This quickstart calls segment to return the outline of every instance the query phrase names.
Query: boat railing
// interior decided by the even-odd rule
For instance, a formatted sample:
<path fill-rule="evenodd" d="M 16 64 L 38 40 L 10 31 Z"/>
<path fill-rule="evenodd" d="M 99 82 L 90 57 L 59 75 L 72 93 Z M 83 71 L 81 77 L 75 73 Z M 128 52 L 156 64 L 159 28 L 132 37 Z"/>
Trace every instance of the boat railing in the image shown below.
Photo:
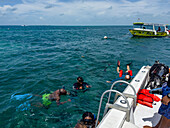
<path fill-rule="evenodd" d="M 125 107 L 115 104 L 110 104 L 109 102 L 107 103 L 106 104 L 103 116 L 103 118 L 109 108 L 114 108 L 118 110 L 126 112 L 127 117 L 126 115 L 126 121 L 128 121 L 129 123 L 130 119 L 130 112 L 131 108 L 129 103 L 125 95 L 122 93 L 116 90 L 108 90 L 104 92 L 101 97 L 99 106 L 98 111 L 98 112 L 95 128 L 96 128 L 99 120 L 100 112 L 103 98 L 106 93 L 112 93 L 113 92 L 120 95 L 125 99 L 125 103 L 127 104 L 127 107 Z M 108 101 L 110 101 L 109 99 Z"/>
<path fill-rule="evenodd" d="M 115 81 L 112 85 L 110 89 L 111 90 L 112 90 L 115 84 L 120 83 L 124 83 L 131 87 L 134 93 L 134 95 L 125 93 L 123 93 L 126 97 L 131 98 L 135 99 L 134 100 L 134 107 L 136 107 L 136 101 L 137 95 L 135 94 L 137 94 L 135 89 L 131 84 L 126 81 L 122 80 L 117 80 L 119 81 Z M 119 94 L 117 92 L 116 94 L 113 102 L 114 104 Z M 111 92 L 109 93 L 108 102 L 106 103 L 109 103 L 110 102 Z"/>

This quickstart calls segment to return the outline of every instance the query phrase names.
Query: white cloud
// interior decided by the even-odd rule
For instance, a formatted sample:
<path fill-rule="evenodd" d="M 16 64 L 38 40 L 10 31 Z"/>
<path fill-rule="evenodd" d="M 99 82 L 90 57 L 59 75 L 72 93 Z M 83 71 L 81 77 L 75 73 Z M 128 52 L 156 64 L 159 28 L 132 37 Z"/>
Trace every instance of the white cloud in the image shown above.
<path fill-rule="evenodd" d="M 115 1 L 103 1 L 96 1 L 81 1 L 75 0 L 71 2 L 62 2 L 58 0 L 44 0 L 46 1 L 38 0 L 23 0 L 23 4 L 17 4 L 13 6 L 7 5 L 0 7 L 0 14 L 8 14 L 12 12 L 13 14 L 14 15 L 9 18 L 14 18 L 18 17 L 18 21 L 20 21 L 26 18 L 28 24 L 42 24 L 41 20 L 45 21 L 46 19 L 46 24 L 97 24 L 105 24 L 115 24 L 117 19 L 118 21 L 122 20 L 121 24 L 123 24 L 123 20 L 125 25 L 127 23 L 125 19 L 128 17 L 132 17 L 131 22 L 130 20 L 128 24 L 139 17 L 139 15 L 141 19 L 147 20 L 149 19 L 145 19 L 148 15 L 153 16 L 152 22 L 156 22 L 157 20 L 161 21 L 161 19 L 168 18 L 164 20 L 170 19 L 170 17 L 166 16 L 168 12 L 170 1 L 166 0 L 164 2 L 160 0 L 142 0 L 134 2 L 131 2 L 127 0 L 122 0 L 117 2 Z M 164 18 L 158 19 L 158 17 L 156 17 L 161 15 Z M 3 15 L 0 15 L 1 17 L 0 18 L 3 18 Z M 48 19 L 52 19 L 53 20 L 48 20 Z M 40 21 L 36 20 L 39 19 Z M 1 25 L 1 20 L 0 23 Z"/>
<path fill-rule="evenodd" d="M 40 21 L 41 20 L 45 19 L 43 17 L 39 17 Z"/>

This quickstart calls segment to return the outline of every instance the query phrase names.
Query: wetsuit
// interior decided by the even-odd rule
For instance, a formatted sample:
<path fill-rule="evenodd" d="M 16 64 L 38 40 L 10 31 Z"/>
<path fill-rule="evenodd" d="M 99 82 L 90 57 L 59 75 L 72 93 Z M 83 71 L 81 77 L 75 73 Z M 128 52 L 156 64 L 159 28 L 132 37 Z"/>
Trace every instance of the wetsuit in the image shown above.
<path fill-rule="evenodd" d="M 87 87 L 85 86 L 89 84 L 85 82 L 81 82 L 83 83 L 81 84 L 77 82 L 78 83 L 76 83 L 73 85 L 73 89 L 79 90 L 81 86 L 83 90 L 84 89 Z"/>

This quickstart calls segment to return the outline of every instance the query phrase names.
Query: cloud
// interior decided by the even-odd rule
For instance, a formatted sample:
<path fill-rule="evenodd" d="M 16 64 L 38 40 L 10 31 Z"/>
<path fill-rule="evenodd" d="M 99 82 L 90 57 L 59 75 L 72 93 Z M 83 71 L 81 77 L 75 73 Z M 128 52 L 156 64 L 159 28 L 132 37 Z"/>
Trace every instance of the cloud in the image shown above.
<path fill-rule="evenodd" d="M 41 24 L 42 18 L 41 20 L 40 16 L 46 18 L 43 18 L 43 23 L 50 24 L 115 24 L 119 23 L 123 24 L 130 24 L 139 17 L 144 20 L 147 20 L 149 14 L 151 17 L 149 22 L 153 22 L 159 20 L 163 21 L 164 18 L 167 22 L 170 17 L 169 15 L 165 15 L 168 13 L 170 2 L 169 0 L 163 0 L 165 1 L 157 0 L 122 0 L 118 1 L 114 0 L 62 0 L 44 0 L 46 1 L 38 0 L 23 0 L 22 3 L 17 4 L 12 6 L 10 5 L 5 5 L 1 7 L 0 8 L 0 16 L 2 16 L 2 14 L 6 14 L 10 15 L 10 13 L 14 14 L 8 19 L 6 19 L 8 24 L 9 19 L 16 18 L 17 16 L 18 23 L 22 21 L 23 21 L 23 19 L 27 20 L 28 25 L 29 24 Z M 127 22 L 126 18 L 129 18 L 129 21 Z M 1 25 L 1 20 L 0 23 Z"/>
<path fill-rule="evenodd" d="M 54 7 L 54 5 L 49 5 L 45 6 L 46 10 L 47 9 Z"/>
<path fill-rule="evenodd" d="M 0 7 L 0 16 L 4 16 L 8 14 L 10 14 L 17 10 L 17 8 L 15 7 L 13 7 L 9 5 L 5 5 L 2 7 Z"/>
<path fill-rule="evenodd" d="M 41 20 L 45 19 L 43 17 L 39 17 L 40 21 Z"/>
<path fill-rule="evenodd" d="M 64 13 L 63 13 L 61 14 L 60 15 L 60 16 L 64 16 Z"/>
<path fill-rule="evenodd" d="M 107 9 L 111 10 L 112 8 L 112 6 L 111 6 Z"/>

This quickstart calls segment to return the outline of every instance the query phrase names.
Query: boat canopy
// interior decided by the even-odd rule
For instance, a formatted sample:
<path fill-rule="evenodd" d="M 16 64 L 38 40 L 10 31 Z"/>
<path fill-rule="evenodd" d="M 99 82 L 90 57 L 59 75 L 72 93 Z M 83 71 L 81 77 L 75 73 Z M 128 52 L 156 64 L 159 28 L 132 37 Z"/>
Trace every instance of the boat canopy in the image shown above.
<path fill-rule="evenodd" d="M 133 25 L 144 25 L 144 23 L 142 22 L 137 22 L 133 23 Z"/>
<path fill-rule="evenodd" d="M 168 26 L 168 24 L 160 24 L 148 23 L 138 22 L 134 22 L 133 25 L 140 25 L 153 26 L 153 25 L 156 26 Z"/>

